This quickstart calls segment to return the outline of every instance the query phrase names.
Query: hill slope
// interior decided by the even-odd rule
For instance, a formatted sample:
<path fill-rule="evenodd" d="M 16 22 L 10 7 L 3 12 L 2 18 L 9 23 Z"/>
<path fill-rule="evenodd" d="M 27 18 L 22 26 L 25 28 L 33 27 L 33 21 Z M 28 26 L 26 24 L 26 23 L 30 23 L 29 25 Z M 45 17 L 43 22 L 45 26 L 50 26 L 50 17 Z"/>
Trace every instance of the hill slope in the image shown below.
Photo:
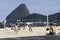
<path fill-rule="evenodd" d="M 18 20 L 20 20 L 26 16 L 30 14 L 28 9 L 27 8 L 25 4 L 22 4 L 20 5 L 14 10 L 6 17 L 7 23 L 14 23 Z"/>

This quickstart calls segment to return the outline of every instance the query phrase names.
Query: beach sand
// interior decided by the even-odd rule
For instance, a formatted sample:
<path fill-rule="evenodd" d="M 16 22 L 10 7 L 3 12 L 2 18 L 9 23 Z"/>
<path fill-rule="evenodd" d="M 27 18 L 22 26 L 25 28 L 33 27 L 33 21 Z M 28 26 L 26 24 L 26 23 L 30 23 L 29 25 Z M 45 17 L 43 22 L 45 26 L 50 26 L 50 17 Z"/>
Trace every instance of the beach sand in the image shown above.
<path fill-rule="evenodd" d="M 3 40 L 8 40 L 12 39 L 13 40 L 13 39 L 18 40 L 22 40 L 20 39 L 25 40 L 29 40 L 27 39 L 32 40 L 30 39 L 34 40 L 38 40 L 41 39 L 39 40 L 44 39 L 49 39 L 50 40 L 52 38 L 54 40 L 54 38 L 59 39 L 60 39 L 59 37 L 60 35 L 56 35 L 52 36 L 46 35 L 47 31 L 46 33 L 46 28 L 44 27 L 32 27 L 33 32 L 30 32 L 28 26 L 24 31 L 23 28 L 20 30 L 19 31 L 17 34 L 14 34 L 14 31 L 10 29 L 8 30 L 2 29 L 1 27 L 0 32 L 0 39 Z M 58 30 L 57 34 L 59 32 Z"/>

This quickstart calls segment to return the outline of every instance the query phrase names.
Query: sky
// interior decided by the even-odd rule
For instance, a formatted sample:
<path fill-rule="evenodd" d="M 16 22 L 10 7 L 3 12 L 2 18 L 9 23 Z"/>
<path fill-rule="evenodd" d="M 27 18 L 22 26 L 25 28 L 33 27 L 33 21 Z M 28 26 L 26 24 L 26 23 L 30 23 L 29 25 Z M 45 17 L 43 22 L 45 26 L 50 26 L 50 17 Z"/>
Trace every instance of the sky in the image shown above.
<path fill-rule="evenodd" d="M 25 3 L 25 5 L 26 5 L 28 9 L 31 14 L 34 13 L 36 13 L 46 15 L 54 14 L 55 13 L 60 12 L 60 0 L 0 0 L 0 22 L 2 22 L 11 12 L 21 4 Z"/>

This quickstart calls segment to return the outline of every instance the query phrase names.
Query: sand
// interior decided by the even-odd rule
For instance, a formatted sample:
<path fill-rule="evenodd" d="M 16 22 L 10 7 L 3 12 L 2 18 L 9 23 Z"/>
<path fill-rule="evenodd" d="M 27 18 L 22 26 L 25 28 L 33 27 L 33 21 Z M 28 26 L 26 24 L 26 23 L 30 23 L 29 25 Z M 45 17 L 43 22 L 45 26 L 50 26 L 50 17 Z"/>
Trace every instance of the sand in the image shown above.
<path fill-rule="evenodd" d="M 19 29 L 19 32 L 16 34 L 14 34 L 14 30 L 11 30 L 10 28 L 6 30 L 7 29 L 1 28 L 0 29 L 0 39 L 7 38 L 13 38 L 18 37 L 22 37 L 35 36 L 46 36 L 47 30 L 46 32 L 46 27 L 32 27 L 33 32 L 30 32 L 28 27 L 26 27 L 24 31 L 22 27 L 20 31 Z M 60 27 L 57 27 L 57 31 L 56 33 L 57 35 L 60 31 L 58 31 Z"/>

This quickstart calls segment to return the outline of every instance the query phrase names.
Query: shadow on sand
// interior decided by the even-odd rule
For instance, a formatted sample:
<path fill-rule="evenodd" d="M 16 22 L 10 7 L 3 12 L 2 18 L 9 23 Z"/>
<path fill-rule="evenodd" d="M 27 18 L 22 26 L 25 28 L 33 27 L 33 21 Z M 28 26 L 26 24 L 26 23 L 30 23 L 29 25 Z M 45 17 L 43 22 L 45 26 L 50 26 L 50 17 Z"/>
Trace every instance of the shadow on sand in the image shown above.
<path fill-rule="evenodd" d="M 48 35 L 46 36 L 36 36 L 26 37 L 22 37 L 12 38 L 8 38 L 0 39 L 1 40 L 60 40 L 60 36 L 52 35 Z"/>

